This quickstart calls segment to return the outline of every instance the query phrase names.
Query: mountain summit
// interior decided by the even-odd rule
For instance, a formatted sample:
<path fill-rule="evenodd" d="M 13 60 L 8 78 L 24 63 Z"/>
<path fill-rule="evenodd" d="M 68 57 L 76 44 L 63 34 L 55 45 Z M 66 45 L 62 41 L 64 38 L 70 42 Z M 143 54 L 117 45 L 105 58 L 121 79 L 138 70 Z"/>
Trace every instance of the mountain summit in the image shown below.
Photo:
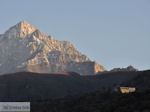
<path fill-rule="evenodd" d="M 20 22 L 6 31 L 5 34 L 7 34 L 7 37 L 10 38 L 15 37 L 19 37 L 23 38 L 32 33 L 37 29 L 32 25 L 25 21 L 22 21 Z"/>
<path fill-rule="evenodd" d="M 14 26 L 8 29 L 5 33 L 0 35 L 0 74 L 10 73 L 14 72 L 25 71 L 35 72 L 42 73 L 67 72 L 76 72 L 81 74 L 82 75 L 90 75 L 94 74 L 98 72 L 104 71 L 104 67 L 92 61 L 85 55 L 79 52 L 74 46 L 74 45 L 67 41 L 60 41 L 55 39 L 50 36 L 48 36 L 43 33 L 38 29 L 32 25 L 25 21 L 21 21 L 23 22 L 20 22 Z"/>

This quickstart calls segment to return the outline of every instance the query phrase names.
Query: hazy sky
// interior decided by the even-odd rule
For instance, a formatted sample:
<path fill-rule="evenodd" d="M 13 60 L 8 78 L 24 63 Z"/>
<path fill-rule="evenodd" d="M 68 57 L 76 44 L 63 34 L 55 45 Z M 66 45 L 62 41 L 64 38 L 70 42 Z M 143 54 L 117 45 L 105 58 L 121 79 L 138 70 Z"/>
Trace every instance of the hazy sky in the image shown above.
<path fill-rule="evenodd" d="M 64 40 L 68 40 L 72 42 L 81 52 L 87 55 L 92 59 L 96 61 L 105 66 L 106 69 L 110 69 L 114 67 L 125 67 L 129 65 L 132 65 L 140 69 L 150 69 L 150 0 L 0 0 L 0 33 L 2 33 L 10 27 L 22 20 L 25 20 L 31 23 L 37 27 L 42 31 L 53 36 L 57 39 Z"/>

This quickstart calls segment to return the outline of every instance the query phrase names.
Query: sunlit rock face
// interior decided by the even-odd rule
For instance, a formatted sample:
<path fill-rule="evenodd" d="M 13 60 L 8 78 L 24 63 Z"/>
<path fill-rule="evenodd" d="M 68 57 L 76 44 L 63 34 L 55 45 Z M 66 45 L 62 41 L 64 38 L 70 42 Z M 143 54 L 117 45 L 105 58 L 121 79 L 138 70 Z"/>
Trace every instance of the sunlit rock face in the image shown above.
<path fill-rule="evenodd" d="M 48 36 L 38 30 L 37 28 L 25 21 L 23 21 L 7 30 L 5 33 L 0 35 L 0 74 L 10 73 L 15 72 L 24 71 L 28 71 L 42 73 L 63 72 L 69 71 L 73 72 L 77 72 L 81 74 L 82 75 L 90 75 L 94 74 L 98 72 L 104 71 L 104 67 L 96 63 L 91 61 L 87 56 L 79 52 L 70 42 L 66 41 L 60 41 L 55 39 L 50 36 Z"/>
<path fill-rule="evenodd" d="M 4 36 L 8 38 L 24 38 L 28 35 L 32 33 L 36 30 L 36 28 L 27 22 L 25 21 L 23 21 L 14 26 L 10 28 L 5 32 Z"/>

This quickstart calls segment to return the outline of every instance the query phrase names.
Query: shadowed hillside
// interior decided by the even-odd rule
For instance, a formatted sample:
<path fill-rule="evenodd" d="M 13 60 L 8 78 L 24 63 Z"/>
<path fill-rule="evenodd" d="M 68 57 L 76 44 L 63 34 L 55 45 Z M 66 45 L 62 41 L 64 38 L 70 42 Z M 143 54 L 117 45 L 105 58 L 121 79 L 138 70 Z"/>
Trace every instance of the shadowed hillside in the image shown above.
<path fill-rule="evenodd" d="M 36 102 L 32 102 L 31 109 L 32 112 L 150 112 L 150 91 L 144 92 L 139 92 L 131 94 L 110 93 L 108 92 L 102 93 L 99 91 L 95 91 L 97 92 L 86 94 L 85 94 L 82 96 L 77 98 L 71 97 L 73 98 L 67 98 L 55 100 L 48 100 L 44 102 L 42 101 Z"/>
<path fill-rule="evenodd" d="M 150 72 L 148 71 L 140 71 L 138 72 L 106 72 L 98 75 L 92 76 L 81 76 L 78 74 L 69 72 L 71 73 L 45 74 L 41 74 L 24 72 L 12 74 L 8 74 L 6 75 L 0 76 L 0 101 L 31 101 L 42 100 L 51 99 L 62 98 L 66 96 L 80 96 L 86 93 L 97 91 L 97 90 L 103 92 L 107 91 L 111 91 L 113 92 L 116 87 L 123 86 L 134 86 L 138 88 L 138 90 L 142 90 L 144 87 L 145 89 L 144 90 L 148 90 L 150 86 L 149 79 Z"/>

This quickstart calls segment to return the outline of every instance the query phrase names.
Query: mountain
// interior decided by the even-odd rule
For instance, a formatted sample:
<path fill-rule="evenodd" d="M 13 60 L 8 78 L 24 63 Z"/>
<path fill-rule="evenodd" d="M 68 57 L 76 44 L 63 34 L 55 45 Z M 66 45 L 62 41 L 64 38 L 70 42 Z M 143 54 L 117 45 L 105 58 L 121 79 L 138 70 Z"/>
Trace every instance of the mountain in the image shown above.
<path fill-rule="evenodd" d="M 51 36 L 48 36 L 43 33 L 38 29 L 32 25 L 25 21 L 21 21 L 21 22 L 10 28 L 3 34 L 0 35 L 0 74 L 11 73 L 15 72 L 26 71 L 40 73 L 48 73 L 69 72 L 76 72 L 82 75 L 92 75 L 98 72 L 104 71 L 104 67 L 91 60 L 85 55 L 78 51 L 74 46 L 74 45 L 67 41 L 60 41 L 55 39 Z"/>

